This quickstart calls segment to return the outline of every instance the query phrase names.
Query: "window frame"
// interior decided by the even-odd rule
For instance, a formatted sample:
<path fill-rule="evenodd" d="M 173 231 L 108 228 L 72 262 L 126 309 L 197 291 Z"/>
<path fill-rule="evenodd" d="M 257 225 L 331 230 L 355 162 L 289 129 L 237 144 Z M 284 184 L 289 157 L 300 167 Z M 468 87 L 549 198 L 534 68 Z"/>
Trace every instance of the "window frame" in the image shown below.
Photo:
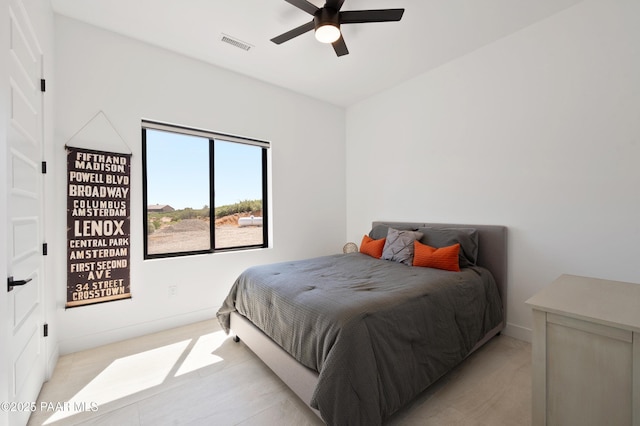
<path fill-rule="evenodd" d="M 269 225 L 268 178 L 269 174 L 268 167 L 268 158 L 270 146 L 270 142 L 261 140 L 216 132 L 173 124 L 143 119 L 141 125 L 142 155 L 143 230 L 143 252 L 144 260 L 179 257 L 196 255 L 269 248 Z M 148 176 L 147 167 L 147 130 L 154 130 L 204 138 L 208 139 L 209 149 L 209 231 L 210 249 L 151 254 L 148 253 L 148 214 L 147 181 Z M 215 158 L 215 140 L 256 146 L 261 148 L 262 212 L 262 244 L 256 244 L 219 248 L 215 248 L 215 172 L 214 168 Z"/>

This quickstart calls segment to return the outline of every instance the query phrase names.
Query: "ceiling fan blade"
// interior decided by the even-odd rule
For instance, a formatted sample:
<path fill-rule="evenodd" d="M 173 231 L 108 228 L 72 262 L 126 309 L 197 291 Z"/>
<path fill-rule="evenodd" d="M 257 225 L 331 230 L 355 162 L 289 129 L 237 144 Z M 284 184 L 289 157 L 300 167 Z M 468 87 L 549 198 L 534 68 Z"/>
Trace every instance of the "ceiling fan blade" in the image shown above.
<path fill-rule="evenodd" d="M 325 7 L 329 7 L 337 11 L 339 11 L 343 5 L 345 0 L 326 0 Z"/>
<path fill-rule="evenodd" d="M 315 13 L 319 8 L 313 4 L 305 0 L 285 0 L 285 1 L 302 10 L 312 15 L 316 14 Z"/>
<path fill-rule="evenodd" d="M 380 10 L 368 10 L 346 11 L 340 12 L 340 23 L 343 24 L 363 23 L 376 22 L 380 22 L 399 21 L 402 17 L 405 9 L 382 9 Z"/>
<path fill-rule="evenodd" d="M 280 44 L 298 36 L 311 30 L 315 29 L 314 20 L 309 22 L 289 31 L 286 32 L 270 40 L 276 44 Z"/>
<path fill-rule="evenodd" d="M 349 54 L 346 44 L 342 36 L 340 36 L 340 38 L 332 44 L 333 47 L 338 57 L 343 56 Z"/>

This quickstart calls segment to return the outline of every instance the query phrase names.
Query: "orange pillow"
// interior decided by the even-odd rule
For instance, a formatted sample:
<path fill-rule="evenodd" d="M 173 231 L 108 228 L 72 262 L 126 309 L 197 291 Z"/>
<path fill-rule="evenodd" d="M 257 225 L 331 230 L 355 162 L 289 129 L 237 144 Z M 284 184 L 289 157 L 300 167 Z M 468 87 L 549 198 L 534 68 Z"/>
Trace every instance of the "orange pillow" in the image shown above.
<path fill-rule="evenodd" d="M 367 235 L 364 235 L 360 247 L 360 253 L 366 254 L 375 258 L 381 258 L 386 238 L 375 240 L 371 238 Z"/>
<path fill-rule="evenodd" d="M 459 243 L 449 246 L 440 248 L 436 248 L 414 241 L 414 249 L 413 266 L 429 267 L 451 271 L 460 271 L 458 258 L 460 247 Z"/>

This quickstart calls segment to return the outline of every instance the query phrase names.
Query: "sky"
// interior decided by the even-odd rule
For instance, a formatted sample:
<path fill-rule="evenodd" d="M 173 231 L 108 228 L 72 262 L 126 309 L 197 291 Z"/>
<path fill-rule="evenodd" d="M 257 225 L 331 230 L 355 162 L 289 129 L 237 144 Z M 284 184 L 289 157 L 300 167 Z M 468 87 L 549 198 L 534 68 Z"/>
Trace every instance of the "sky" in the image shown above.
<path fill-rule="evenodd" d="M 147 204 L 167 204 L 177 210 L 187 208 L 200 209 L 211 204 L 209 200 L 209 141 L 205 138 L 147 129 Z M 223 206 L 245 200 L 262 199 L 261 162 L 261 147 L 215 140 L 215 206 Z"/>

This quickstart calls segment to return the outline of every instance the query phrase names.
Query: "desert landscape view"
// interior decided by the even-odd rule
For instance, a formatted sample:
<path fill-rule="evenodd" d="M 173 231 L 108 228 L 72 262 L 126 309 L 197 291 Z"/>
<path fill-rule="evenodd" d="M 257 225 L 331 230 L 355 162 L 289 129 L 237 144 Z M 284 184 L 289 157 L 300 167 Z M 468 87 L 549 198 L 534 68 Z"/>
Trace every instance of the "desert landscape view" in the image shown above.
<path fill-rule="evenodd" d="M 192 214 L 186 215 L 181 211 L 176 211 L 164 213 L 148 213 L 148 254 L 159 254 L 206 250 L 210 249 L 209 233 L 210 229 L 210 221 L 207 214 L 189 209 Z M 253 245 L 259 245 L 263 243 L 263 226 L 239 226 L 238 222 L 241 217 L 262 217 L 262 210 L 252 210 L 239 213 L 228 214 L 215 219 L 215 247 L 219 249 Z M 189 218 L 180 219 L 181 215 Z"/>

